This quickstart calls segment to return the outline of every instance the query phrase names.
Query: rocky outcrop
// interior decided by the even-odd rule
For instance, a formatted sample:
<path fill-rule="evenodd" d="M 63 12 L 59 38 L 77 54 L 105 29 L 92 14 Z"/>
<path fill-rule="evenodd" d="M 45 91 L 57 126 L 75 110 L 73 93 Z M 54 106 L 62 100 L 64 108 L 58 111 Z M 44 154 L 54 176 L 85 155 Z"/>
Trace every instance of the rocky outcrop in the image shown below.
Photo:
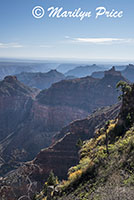
<path fill-rule="evenodd" d="M 34 95 L 34 94 L 36 90 L 34 90 L 26 86 L 20 82 L 18 81 L 16 76 L 6 76 L 3 81 L 0 81 L 0 97 L 20 97 L 25 95 L 26 96 L 30 96 Z"/>
<path fill-rule="evenodd" d="M 124 70 L 122 66 L 122 68 L 119 68 L 119 66 L 117 67 L 116 65 L 116 69 L 120 70 L 119 71 L 115 73 L 115 70 L 114 69 L 110 70 L 110 73 L 107 71 L 108 72 L 101 71 L 97 72 L 93 72 L 92 75 L 93 78 L 101 78 L 101 79 L 103 78 L 105 74 L 110 74 L 111 73 L 111 75 L 114 71 L 114 75 L 115 75 L 119 76 L 120 74 L 121 73 L 123 77 L 124 77 L 129 81 L 132 83 L 134 82 L 134 65 L 132 64 L 128 64 L 130 65 L 124 66 L 125 68 Z"/>
<path fill-rule="evenodd" d="M 121 77 L 121 72 L 120 71 L 116 71 L 114 66 L 109 70 L 104 72 L 104 76 L 106 77 L 107 76 L 117 76 Z"/>
<path fill-rule="evenodd" d="M 117 116 L 119 111 L 120 105 L 115 105 L 115 106 L 104 108 L 97 111 L 85 119 L 72 122 L 69 126 L 65 127 L 54 139 L 55 143 L 48 148 L 41 151 L 34 160 L 23 165 L 0 180 L 0 187 L 1 185 L 0 195 L 6 195 L 6 200 L 14 200 L 19 197 L 24 195 L 29 196 L 27 195 L 33 196 L 42 186 L 49 174 L 52 169 L 57 176 L 61 179 L 66 178 L 67 174 L 68 168 L 78 163 L 79 157 L 78 152 L 80 148 L 76 145 L 79 139 L 84 140 L 88 139 L 94 136 L 94 131 L 99 127 L 103 126 L 106 120 L 112 119 Z M 32 188 L 29 191 L 29 185 Z M 2 190 L 4 186 L 4 191 Z M 13 194 L 16 195 L 17 196 L 13 196 Z M 8 195 L 5 194 L 8 192 Z M 57 141 L 55 140 L 60 139 Z"/>
<path fill-rule="evenodd" d="M 37 97 L 38 102 L 42 103 L 40 104 L 55 106 L 59 105 L 73 107 L 77 108 L 91 112 L 96 109 L 102 107 L 112 105 L 118 101 L 118 93 L 116 89 L 116 84 L 121 80 L 125 81 L 125 78 L 121 76 L 121 74 L 112 69 L 106 73 L 103 79 L 96 79 L 91 77 L 87 77 L 79 79 L 68 80 L 64 80 L 60 82 L 53 84 L 48 90 L 44 90 L 40 92 L 40 93 Z"/>

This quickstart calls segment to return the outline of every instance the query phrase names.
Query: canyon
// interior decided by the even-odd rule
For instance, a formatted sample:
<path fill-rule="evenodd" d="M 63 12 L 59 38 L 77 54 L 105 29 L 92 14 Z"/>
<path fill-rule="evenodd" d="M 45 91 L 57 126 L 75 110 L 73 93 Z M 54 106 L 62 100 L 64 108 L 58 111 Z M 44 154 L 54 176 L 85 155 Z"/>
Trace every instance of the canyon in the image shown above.
<path fill-rule="evenodd" d="M 79 159 L 77 142 L 81 140 L 83 141 L 93 137 L 97 128 L 103 125 L 105 121 L 117 116 L 121 104 L 117 104 L 118 100 L 118 93 L 115 85 L 121 80 L 126 80 L 121 74 L 120 72 L 115 71 L 114 67 L 110 70 L 105 72 L 105 76 L 101 79 L 97 79 L 90 77 L 78 78 L 70 80 L 63 80 L 53 84 L 50 88 L 40 91 L 37 89 L 33 89 L 23 84 L 14 76 L 6 76 L 3 81 L 0 81 L 0 119 L 2 123 L 0 125 L 1 134 L 0 143 L 0 176 L 1 174 L 0 184 L 1 188 L 0 193 L 1 196 L 6 196 L 6 200 L 15 200 L 16 196 L 19 198 L 27 193 L 27 194 L 32 196 L 42 188 L 42 185 L 48 176 L 51 170 L 61 179 L 66 179 L 68 168 L 77 164 Z M 29 186 L 33 188 L 29 192 Z"/>

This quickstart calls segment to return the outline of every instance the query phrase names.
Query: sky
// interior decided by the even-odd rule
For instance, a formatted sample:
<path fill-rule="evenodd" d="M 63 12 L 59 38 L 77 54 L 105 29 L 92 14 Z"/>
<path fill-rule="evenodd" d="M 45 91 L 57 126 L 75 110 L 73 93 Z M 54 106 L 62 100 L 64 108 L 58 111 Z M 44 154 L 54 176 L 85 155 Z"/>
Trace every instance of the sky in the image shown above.
<path fill-rule="evenodd" d="M 134 0 L 0 0 L 0 58 L 12 58 L 47 59 L 68 59 L 91 60 L 103 60 L 134 61 Z M 52 7 L 63 8 L 61 12 L 66 11 L 73 11 L 80 8 L 84 12 L 91 12 L 91 17 L 85 17 L 82 21 L 80 18 L 70 17 L 63 18 L 49 17 L 50 11 L 47 9 Z M 96 8 L 103 7 L 108 11 L 111 12 L 113 8 L 117 12 L 123 11 L 123 16 L 120 18 L 113 18 L 108 17 L 104 14 L 100 16 L 96 19 Z M 41 18 L 35 18 L 32 13 L 32 10 L 37 6 L 41 6 L 44 10 L 44 16 Z M 40 10 L 37 10 L 37 15 L 40 16 Z"/>

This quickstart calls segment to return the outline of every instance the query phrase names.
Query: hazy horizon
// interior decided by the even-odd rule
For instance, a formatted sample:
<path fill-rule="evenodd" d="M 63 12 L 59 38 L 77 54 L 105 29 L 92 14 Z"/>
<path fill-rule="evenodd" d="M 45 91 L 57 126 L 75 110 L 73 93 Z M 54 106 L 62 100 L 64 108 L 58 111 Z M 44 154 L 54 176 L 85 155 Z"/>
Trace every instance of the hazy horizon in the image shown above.
<path fill-rule="evenodd" d="M 134 60 L 119 60 L 103 59 L 98 59 L 94 60 L 90 59 L 86 59 L 72 58 L 74 59 L 68 58 L 69 59 L 65 58 L 23 58 L 19 57 L 21 58 L 9 57 L 0 57 L 0 62 L 17 62 L 24 63 L 22 62 L 38 63 L 45 63 L 47 62 L 52 63 L 56 62 L 55 63 L 63 64 L 61 63 L 65 63 L 72 64 L 70 63 L 81 64 L 97 64 L 101 65 L 102 64 L 106 65 L 107 64 L 112 65 L 117 64 L 121 64 L 125 65 L 130 64 L 134 64 Z"/>

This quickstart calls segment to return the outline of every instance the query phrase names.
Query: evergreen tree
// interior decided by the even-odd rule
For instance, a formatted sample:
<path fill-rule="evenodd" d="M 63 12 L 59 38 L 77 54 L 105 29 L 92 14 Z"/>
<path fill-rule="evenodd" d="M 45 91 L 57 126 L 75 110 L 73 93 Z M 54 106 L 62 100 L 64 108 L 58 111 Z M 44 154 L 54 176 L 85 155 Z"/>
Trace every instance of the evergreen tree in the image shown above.
<path fill-rule="evenodd" d="M 51 169 L 49 176 L 47 180 L 47 185 L 49 186 L 54 185 L 55 186 L 57 184 L 58 180 L 57 176 L 56 178 L 55 176 L 52 170 Z"/>

